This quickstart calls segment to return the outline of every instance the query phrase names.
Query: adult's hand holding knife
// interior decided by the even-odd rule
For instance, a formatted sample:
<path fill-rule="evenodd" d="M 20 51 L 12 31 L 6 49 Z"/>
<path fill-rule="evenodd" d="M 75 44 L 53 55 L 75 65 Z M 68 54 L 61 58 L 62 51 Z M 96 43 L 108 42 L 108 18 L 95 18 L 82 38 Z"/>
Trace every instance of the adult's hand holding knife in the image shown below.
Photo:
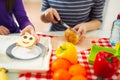
<path fill-rule="evenodd" d="M 44 18 L 47 19 L 42 21 L 48 22 L 52 22 L 53 24 L 57 24 L 57 23 L 62 25 L 63 26 L 67 28 L 70 28 L 66 23 L 62 21 L 59 14 L 56 9 L 52 8 L 47 9 L 43 14 L 44 14 Z"/>
<path fill-rule="evenodd" d="M 78 35 L 80 36 L 80 34 L 78 34 L 76 30 L 71 28 L 71 27 L 61 20 L 58 21 L 56 17 L 54 15 L 55 20 L 59 22 L 57 23 L 60 24 L 67 29 L 69 29 L 74 32 Z"/>
<path fill-rule="evenodd" d="M 80 34 L 81 35 L 80 33 L 82 32 L 80 31 L 79 27 L 76 27 L 76 26 L 72 28 L 66 24 L 66 23 L 62 21 L 59 14 L 55 8 L 50 8 L 48 9 L 44 12 L 42 17 L 40 18 L 43 19 L 44 22 L 52 22 L 53 24 L 57 24 L 57 23 L 62 25 L 62 26 L 66 27 L 67 30 L 69 28 L 75 32 Z"/>
<path fill-rule="evenodd" d="M 66 30 L 70 30 L 72 32 L 76 34 L 80 37 L 83 37 L 81 36 L 82 34 L 81 35 L 82 31 L 80 31 L 79 27 L 74 26 L 73 28 L 69 26 L 64 22 L 62 21 L 59 14 L 56 9 L 52 8 L 50 8 L 45 11 L 42 19 L 46 19 L 43 21 L 48 22 L 52 22 L 53 24 L 57 24 L 58 23 L 64 26 L 65 28 L 66 26 Z M 79 26 L 79 25 L 78 24 L 78 26 Z M 72 38 L 73 38 L 73 37 L 72 36 Z M 74 37 L 74 39 L 75 39 L 75 38 Z"/>
<path fill-rule="evenodd" d="M 44 15 L 42 19 L 46 19 L 42 21 L 48 22 L 52 22 L 54 24 L 58 24 L 56 23 L 63 25 L 61 26 L 66 27 L 66 29 L 70 28 L 72 30 L 72 28 L 66 24 L 66 23 L 62 21 L 59 14 L 56 9 L 52 8 L 50 8 L 46 10 L 43 14 Z M 74 30 L 73 30 L 74 32 L 78 32 Z"/>
<path fill-rule="evenodd" d="M 74 30 L 64 22 L 61 20 L 60 21 L 59 19 L 58 24 L 60 24 L 64 27 L 66 28 L 65 33 L 64 35 L 67 41 L 73 43 L 74 44 L 78 44 L 78 43 L 80 39 L 80 34 L 76 33 L 78 32 Z M 56 18 L 55 17 L 55 19 L 56 19 Z"/>
<path fill-rule="evenodd" d="M 43 22 L 48 23 L 50 22 L 54 24 L 58 23 L 59 19 L 60 21 L 60 16 L 56 9 L 51 7 L 52 8 L 49 8 L 43 12 L 42 13 L 40 17 L 41 18 Z M 56 21 L 55 19 L 56 17 Z"/>

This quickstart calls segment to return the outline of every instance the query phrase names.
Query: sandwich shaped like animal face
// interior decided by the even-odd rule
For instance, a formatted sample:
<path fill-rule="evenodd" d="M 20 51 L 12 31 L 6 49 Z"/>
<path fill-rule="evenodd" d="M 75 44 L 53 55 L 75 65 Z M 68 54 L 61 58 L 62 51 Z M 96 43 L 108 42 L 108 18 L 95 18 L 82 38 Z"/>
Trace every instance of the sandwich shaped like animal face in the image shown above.
<path fill-rule="evenodd" d="M 20 46 L 25 47 L 30 47 L 36 44 L 36 39 L 33 35 L 27 34 L 26 34 L 22 36 L 21 37 L 18 42 L 17 44 Z"/>

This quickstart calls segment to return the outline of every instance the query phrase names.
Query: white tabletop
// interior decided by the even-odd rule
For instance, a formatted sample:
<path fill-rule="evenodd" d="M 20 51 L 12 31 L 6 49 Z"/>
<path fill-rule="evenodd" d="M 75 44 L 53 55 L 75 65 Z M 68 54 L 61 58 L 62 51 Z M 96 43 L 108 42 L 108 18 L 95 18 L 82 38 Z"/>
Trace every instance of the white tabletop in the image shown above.
<path fill-rule="evenodd" d="M 16 72 L 9 72 L 7 73 L 9 80 L 18 80 L 19 73 L 16 73 Z M 63 36 L 64 35 L 64 32 L 63 31 L 57 31 L 57 32 L 38 32 L 38 33 L 44 33 L 44 34 L 55 35 L 55 36 Z M 99 36 L 99 30 L 93 31 L 92 32 L 89 32 L 87 33 L 87 36 Z M 16 34 L 11 34 L 11 35 L 16 35 Z M 18 35 L 18 34 L 17 34 Z"/>

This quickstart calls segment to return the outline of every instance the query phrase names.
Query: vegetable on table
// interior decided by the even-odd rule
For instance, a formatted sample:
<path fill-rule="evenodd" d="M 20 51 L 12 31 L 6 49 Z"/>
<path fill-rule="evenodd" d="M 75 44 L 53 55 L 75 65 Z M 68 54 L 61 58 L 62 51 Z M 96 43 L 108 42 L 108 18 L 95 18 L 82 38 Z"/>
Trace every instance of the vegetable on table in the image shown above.
<path fill-rule="evenodd" d="M 77 44 L 79 43 L 80 36 L 81 35 L 77 33 L 70 28 L 69 28 L 65 30 L 65 34 L 64 35 L 67 41 L 72 43 L 76 45 Z"/>
<path fill-rule="evenodd" d="M 66 59 L 72 63 L 72 64 L 76 64 L 78 62 L 78 58 L 77 51 L 75 45 L 69 42 L 65 42 L 63 43 L 57 48 L 55 53 L 57 58 L 62 58 Z"/>
<path fill-rule="evenodd" d="M 0 80 L 8 80 L 8 77 L 6 73 L 8 71 L 5 69 L 0 67 Z"/>
<path fill-rule="evenodd" d="M 96 56 L 94 63 L 94 73 L 98 78 L 98 80 L 101 78 L 103 79 L 106 78 L 112 77 L 112 76 L 116 71 L 117 73 L 117 71 L 119 67 L 119 61 L 118 57 L 113 55 L 112 53 L 104 51 L 102 51 L 98 52 L 98 54 Z"/>

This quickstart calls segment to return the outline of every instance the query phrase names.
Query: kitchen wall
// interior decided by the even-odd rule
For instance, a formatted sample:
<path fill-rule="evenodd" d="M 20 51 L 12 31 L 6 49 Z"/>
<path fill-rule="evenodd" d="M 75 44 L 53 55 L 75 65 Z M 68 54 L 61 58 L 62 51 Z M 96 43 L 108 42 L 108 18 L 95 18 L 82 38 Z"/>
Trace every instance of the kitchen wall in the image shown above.
<path fill-rule="evenodd" d="M 118 13 L 120 13 L 120 0 L 115 1 L 117 0 L 107 0 L 109 1 L 105 0 L 108 2 L 106 10 L 104 13 L 105 14 L 105 18 L 103 19 L 105 19 L 104 24 L 104 26 L 110 26 L 112 23 L 117 17 Z"/>
<path fill-rule="evenodd" d="M 104 9 L 103 18 L 103 23 L 101 28 L 102 32 L 101 30 L 100 35 L 103 35 L 100 37 L 109 37 L 110 35 L 112 24 L 113 22 L 116 18 L 118 13 L 120 13 L 120 0 L 104 0 L 106 1 Z M 40 2 L 43 0 L 25 0 L 23 1 L 30 2 Z"/>
<path fill-rule="evenodd" d="M 110 34 L 113 21 L 117 18 L 117 16 L 120 12 L 120 0 L 105 0 L 106 2 L 104 10 L 104 14 L 103 17 L 104 15 L 103 22 L 102 29 L 101 33 L 102 37 L 110 37 Z"/>
<path fill-rule="evenodd" d="M 113 21 L 114 20 L 115 20 L 118 13 L 120 13 L 120 0 L 104 0 L 106 1 L 105 6 L 104 12 L 103 16 L 104 14 L 104 19 L 103 26 L 107 26 L 102 29 L 107 29 L 107 27 L 110 27 Z M 25 0 L 23 1 L 36 2 L 40 2 L 43 0 Z"/>

